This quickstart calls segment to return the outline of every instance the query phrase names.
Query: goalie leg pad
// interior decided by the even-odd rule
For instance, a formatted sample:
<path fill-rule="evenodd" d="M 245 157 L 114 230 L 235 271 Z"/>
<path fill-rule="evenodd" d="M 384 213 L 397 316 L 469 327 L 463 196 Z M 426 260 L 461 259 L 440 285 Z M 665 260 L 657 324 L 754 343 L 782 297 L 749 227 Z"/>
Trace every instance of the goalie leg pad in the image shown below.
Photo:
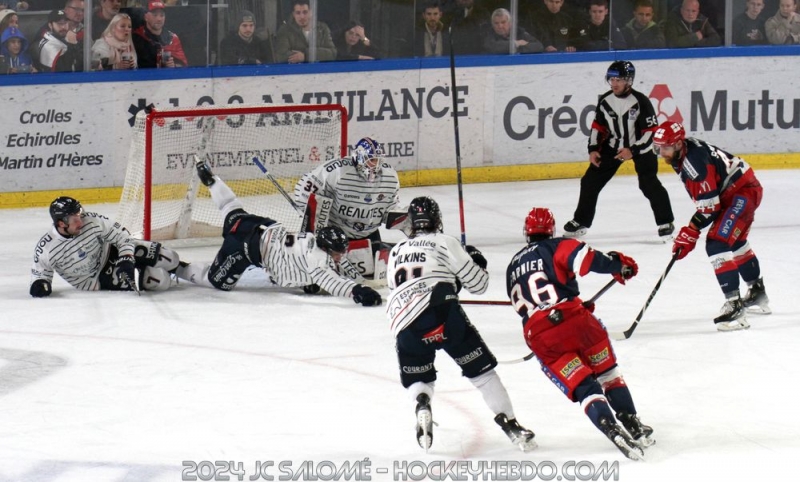
<path fill-rule="evenodd" d="M 155 266 L 159 259 L 159 255 L 162 249 L 162 245 L 158 242 L 136 241 L 134 249 L 134 256 L 136 264 L 140 266 Z"/>
<path fill-rule="evenodd" d="M 359 272 L 363 276 L 373 275 L 375 271 L 371 240 L 364 238 L 366 239 L 354 240 L 349 242 L 347 254 L 346 256 L 348 260 Z"/>

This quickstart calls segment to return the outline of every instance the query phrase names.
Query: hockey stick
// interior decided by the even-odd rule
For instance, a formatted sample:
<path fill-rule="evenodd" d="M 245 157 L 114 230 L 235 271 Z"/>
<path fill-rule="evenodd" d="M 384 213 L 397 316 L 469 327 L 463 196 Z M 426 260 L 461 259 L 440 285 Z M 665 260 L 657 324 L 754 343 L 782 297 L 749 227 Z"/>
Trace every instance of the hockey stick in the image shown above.
<path fill-rule="evenodd" d="M 452 94 L 452 106 L 454 125 L 454 134 L 456 158 L 457 180 L 461 235 L 461 244 L 466 247 L 465 218 L 464 214 L 463 191 L 461 162 L 460 143 L 457 104 L 457 92 L 455 70 L 455 60 L 453 44 L 452 27 L 452 23 L 449 28 L 450 63 L 450 67 Z"/>
<path fill-rule="evenodd" d="M 604 294 L 616 283 L 616 279 L 613 279 L 605 285 L 594 295 L 588 300 L 582 303 L 584 307 L 588 307 L 589 305 L 593 304 Z M 529 360 L 535 357 L 535 354 L 532 352 L 527 355 L 521 358 L 507 361 L 500 361 L 497 363 L 504 364 L 516 364 L 524 362 Z"/>
<path fill-rule="evenodd" d="M 612 332 L 611 335 L 613 339 L 620 341 L 630 338 L 636 328 L 641 320 L 646 310 L 660 288 L 661 285 L 674 264 L 677 260 L 682 250 L 680 247 L 673 255 L 665 270 L 656 284 L 633 323 L 628 329 L 623 332 Z"/>
<path fill-rule="evenodd" d="M 266 167 L 256 155 L 254 158 L 253 156 L 253 161 L 256 165 L 268 178 L 280 193 L 289 203 L 302 217 L 305 213 L 294 201 L 272 175 Z"/>
<path fill-rule="evenodd" d="M 120 280 L 126 283 L 133 288 L 133 289 L 137 294 L 137 295 L 141 296 L 141 293 L 139 289 L 135 283 L 131 280 L 127 274 L 128 273 L 120 273 Z"/>

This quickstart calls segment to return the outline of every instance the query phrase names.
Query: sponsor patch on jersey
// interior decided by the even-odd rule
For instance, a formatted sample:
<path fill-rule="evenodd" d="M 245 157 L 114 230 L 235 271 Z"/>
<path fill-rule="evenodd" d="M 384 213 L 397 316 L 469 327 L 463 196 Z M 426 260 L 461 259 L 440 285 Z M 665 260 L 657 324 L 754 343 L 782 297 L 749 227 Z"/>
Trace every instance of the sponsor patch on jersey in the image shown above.
<path fill-rule="evenodd" d="M 357 231 L 362 231 L 365 229 L 365 225 L 364 224 L 360 222 L 357 222 L 353 224 L 353 228 Z"/>
<path fill-rule="evenodd" d="M 367 193 L 364 198 L 364 201 L 368 202 L 372 202 L 372 198 L 370 193 Z"/>
<path fill-rule="evenodd" d="M 465 365 L 471 362 L 480 357 L 483 353 L 482 347 L 479 347 L 471 352 L 461 357 L 458 357 L 453 360 L 459 365 Z"/>
<path fill-rule="evenodd" d="M 436 328 L 424 334 L 422 338 L 423 343 L 427 344 L 440 343 L 447 340 L 444 334 L 444 330 L 445 326 L 442 324 Z"/>
<path fill-rule="evenodd" d="M 385 197 L 386 196 L 382 193 L 381 192 L 378 196 L 377 200 L 380 201 L 382 201 Z"/>
<path fill-rule="evenodd" d="M 403 373 L 409 374 L 413 374 L 424 373 L 433 369 L 433 363 L 429 363 L 424 365 L 418 366 L 403 366 L 402 369 Z"/>
<path fill-rule="evenodd" d="M 592 365 L 598 365 L 602 363 L 609 358 L 609 348 L 607 347 L 597 354 L 589 355 L 589 360 Z"/>
<path fill-rule="evenodd" d="M 582 366 L 581 360 L 576 356 L 571 360 L 562 368 L 559 370 L 561 375 L 565 379 L 569 379 L 573 375 L 576 370 Z"/>
<path fill-rule="evenodd" d="M 551 371 L 547 366 L 542 365 L 542 370 L 546 375 L 556 386 L 560 390 L 565 394 L 568 394 L 568 389 Z"/>
<path fill-rule="evenodd" d="M 699 175 L 697 171 L 691 163 L 687 160 L 683 162 L 683 164 L 682 169 L 690 179 L 695 180 L 699 177 Z"/>

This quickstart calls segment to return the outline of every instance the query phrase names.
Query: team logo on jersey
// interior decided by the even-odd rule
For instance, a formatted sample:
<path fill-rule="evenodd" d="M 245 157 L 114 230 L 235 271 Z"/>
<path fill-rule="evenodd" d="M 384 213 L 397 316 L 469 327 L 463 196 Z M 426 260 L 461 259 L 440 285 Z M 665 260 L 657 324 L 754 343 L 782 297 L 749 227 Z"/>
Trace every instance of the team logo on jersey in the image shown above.
<path fill-rule="evenodd" d="M 364 224 L 360 222 L 357 222 L 353 224 L 353 228 L 357 231 L 362 231 L 365 229 L 365 225 Z"/>
<path fill-rule="evenodd" d="M 379 194 L 377 199 L 379 200 L 377 201 L 382 201 L 385 197 L 385 195 L 381 193 L 382 194 Z"/>
<path fill-rule="evenodd" d="M 684 119 L 676 104 L 669 88 L 666 84 L 656 84 L 648 96 L 656 111 L 658 120 L 658 124 L 668 121 L 672 122 L 683 123 Z"/>
<path fill-rule="evenodd" d="M 639 111 L 639 110 L 638 106 L 635 106 L 631 108 L 628 113 L 629 117 L 634 120 L 638 117 Z"/>
<path fill-rule="evenodd" d="M 85 258 L 87 254 L 82 248 L 79 248 L 77 254 L 79 258 Z"/>
<path fill-rule="evenodd" d="M 372 200 L 371 194 L 367 193 L 364 198 L 364 201 L 369 202 L 373 201 Z"/>

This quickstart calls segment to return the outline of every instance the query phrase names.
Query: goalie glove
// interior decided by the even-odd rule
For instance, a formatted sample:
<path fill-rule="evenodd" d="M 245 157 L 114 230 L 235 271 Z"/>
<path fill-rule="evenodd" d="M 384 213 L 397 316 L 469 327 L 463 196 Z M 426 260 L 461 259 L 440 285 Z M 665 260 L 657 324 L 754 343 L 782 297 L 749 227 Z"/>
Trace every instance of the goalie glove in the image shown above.
<path fill-rule="evenodd" d="M 700 231 L 690 225 L 682 227 L 678 235 L 674 241 L 672 250 L 673 254 L 676 254 L 676 259 L 679 260 L 687 256 L 695 247 L 700 235 Z"/>
<path fill-rule="evenodd" d="M 113 272 L 115 280 L 121 285 L 127 282 L 133 283 L 135 275 L 135 269 L 134 258 L 131 256 L 124 256 L 117 259 L 115 263 L 115 267 Z"/>
<path fill-rule="evenodd" d="M 370 287 L 362 285 L 355 285 L 352 290 L 352 294 L 354 302 L 366 307 L 375 306 L 379 306 L 382 302 L 380 294 Z"/>
<path fill-rule="evenodd" d="M 30 288 L 30 292 L 31 296 L 36 297 L 46 297 L 50 295 L 52 291 L 51 283 L 46 280 L 42 279 L 37 279 L 31 284 Z"/>
<path fill-rule="evenodd" d="M 627 256 L 621 253 L 612 251 L 608 253 L 613 259 L 619 260 L 620 264 L 620 271 L 613 274 L 614 279 L 621 284 L 625 284 L 626 280 L 630 279 L 638 274 L 638 266 L 634 259 Z"/>
<path fill-rule="evenodd" d="M 475 247 L 471 245 L 466 245 L 465 249 L 467 253 L 478 266 L 482 269 L 486 270 L 488 265 L 486 258 L 482 255 L 481 251 Z"/>

